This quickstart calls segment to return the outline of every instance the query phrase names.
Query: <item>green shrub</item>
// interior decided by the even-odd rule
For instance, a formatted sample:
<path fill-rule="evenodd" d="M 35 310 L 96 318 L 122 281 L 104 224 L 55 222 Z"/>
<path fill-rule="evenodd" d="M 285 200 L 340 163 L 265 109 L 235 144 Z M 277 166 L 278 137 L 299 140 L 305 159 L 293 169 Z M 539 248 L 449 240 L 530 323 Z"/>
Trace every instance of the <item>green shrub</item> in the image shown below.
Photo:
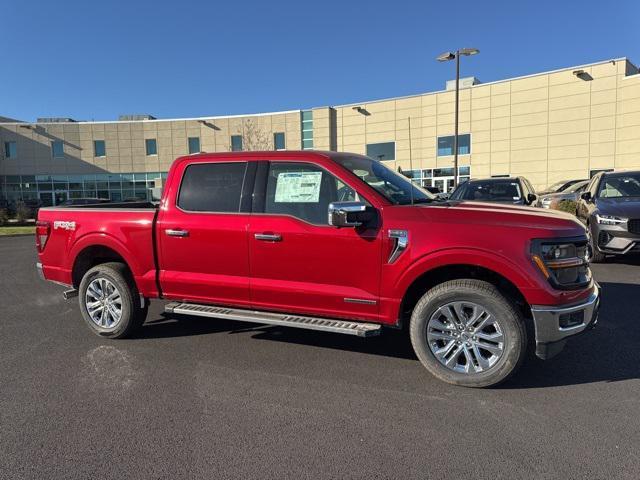
<path fill-rule="evenodd" d="M 25 205 L 25 203 L 21 201 L 19 201 L 16 205 L 16 219 L 18 223 L 24 223 L 27 219 L 31 218 L 31 209 Z"/>
<path fill-rule="evenodd" d="M 560 201 L 557 207 L 558 210 L 562 211 L 576 215 L 577 203 L 576 201 L 570 200 L 563 200 L 561 201 Z"/>

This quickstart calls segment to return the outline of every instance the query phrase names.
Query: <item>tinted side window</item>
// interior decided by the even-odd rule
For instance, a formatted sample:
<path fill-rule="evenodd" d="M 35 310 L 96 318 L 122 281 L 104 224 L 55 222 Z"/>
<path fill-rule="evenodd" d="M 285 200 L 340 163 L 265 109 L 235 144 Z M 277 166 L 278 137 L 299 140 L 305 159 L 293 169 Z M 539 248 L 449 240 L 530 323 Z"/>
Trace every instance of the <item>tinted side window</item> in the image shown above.
<path fill-rule="evenodd" d="M 298 163 L 275 162 L 270 164 L 267 186 L 265 208 L 265 213 L 290 215 L 310 223 L 320 225 L 328 225 L 328 206 L 331 202 L 357 199 L 357 193 L 321 168 L 312 164 Z"/>
<path fill-rule="evenodd" d="M 189 211 L 214 212 L 238 212 L 240 207 L 240 201 L 247 162 L 233 162 L 231 163 L 206 163 L 189 165 L 185 170 L 178 198 L 178 206 L 183 209 Z"/>

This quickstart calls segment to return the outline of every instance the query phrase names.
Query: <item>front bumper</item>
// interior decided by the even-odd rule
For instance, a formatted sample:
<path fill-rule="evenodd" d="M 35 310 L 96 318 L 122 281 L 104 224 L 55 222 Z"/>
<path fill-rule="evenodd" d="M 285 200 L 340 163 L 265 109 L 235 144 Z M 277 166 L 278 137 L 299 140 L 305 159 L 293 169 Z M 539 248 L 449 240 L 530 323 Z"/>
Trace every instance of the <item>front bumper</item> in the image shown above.
<path fill-rule="evenodd" d="M 627 224 L 617 225 L 611 225 L 593 224 L 592 236 L 597 240 L 597 247 L 599 251 L 606 254 L 621 255 L 625 255 L 629 253 L 640 253 L 640 234 L 628 231 Z"/>
<path fill-rule="evenodd" d="M 580 304 L 569 306 L 531 306 L 535 331 L 536 347 L 536 355 L 542 359 L 548 359 L 559 353 L 563 348 L 568 337 L 576 335 L 594 327 L 597 322 L 600 299 L 600 287 L 596 284 L 594 292 L 589 298 Z"/>

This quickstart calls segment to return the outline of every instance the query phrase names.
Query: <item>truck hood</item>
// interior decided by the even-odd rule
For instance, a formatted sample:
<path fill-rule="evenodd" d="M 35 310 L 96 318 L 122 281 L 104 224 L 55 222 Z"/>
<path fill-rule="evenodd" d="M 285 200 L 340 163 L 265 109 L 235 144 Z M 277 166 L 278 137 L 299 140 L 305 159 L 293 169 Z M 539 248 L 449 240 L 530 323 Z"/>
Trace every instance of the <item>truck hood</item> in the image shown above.
<path fill-rule="evenodd" d="M 585 234 L 584 226 L 573 215 L 563 212 L 525 206 L 510 205 L 480 202 L 462 201 L 458 202 L 451 202 L 441 205 L 425 205 L 423 209 L 424 214 L 439 222 L 448 223 L 459 223 L 491 225 L 539 230 L 547 230 L 555 232 L 555 236 L 576 236 Z"/>
<path fill-rule="evenodd" d="M 636 218 L 640 218 L 640 197 L 623 197 L 619 198 L 597 198 L 596 203 L 598 213 L 605 215 L 610 215 L 633 219 Z"/>

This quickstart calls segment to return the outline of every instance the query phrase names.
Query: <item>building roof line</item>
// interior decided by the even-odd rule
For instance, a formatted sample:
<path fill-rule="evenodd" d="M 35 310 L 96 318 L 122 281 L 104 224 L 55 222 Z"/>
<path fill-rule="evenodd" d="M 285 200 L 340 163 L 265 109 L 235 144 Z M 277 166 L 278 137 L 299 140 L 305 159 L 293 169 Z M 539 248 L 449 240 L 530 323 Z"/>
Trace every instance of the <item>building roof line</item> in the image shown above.
<path fill-rule="evenodd" d="M 301 109 L 292 110 L 246 114 L 224 115 L 181 118 L 169 118 L 155 119 L 133 120 L 108 120 L 84 121 L 62 122 L 0 122 L 0 125 L 45 125 L 49 126 L 54 125 L 68 125 L 91 124 L 111 124 L 134 123 L 152 123 L 165 122 L 188 121 L 200 121 L 228 119 L 238 118 L 255 117 L 278 115 L 296 113 L 300 113 Z"/>
<path fill-rule="evenodd" d="M 612 62 L 629 61 L 627 57 L 619 57 L 590 63 L 581 65 L 567 67 L 541 72 L 482 83 L 463 88 L 466 89 L 472 89 L 490 85 L 519 80 L 544 75 L 548 75 L 565 71 L 572 70 L 600 65 Z M 395 100 L 399 100 L 439 94 L 454 91 L 445 89 L 434 91 L 414 94 L 396 97 L 392 97 L 373 100 L 336 105 L 331 108 L 342 108 L 388 101 Z M 327 108 L 325 107 L 313 107 L 316 108 Z"/>
<path fill-rule="evenodd" d="M 30 122 L 0 122 L 0 125 L 49 125 L 106 124 L 139 123 L 154 123 L 184 121 L 198 121 L 217 120 L 252 117 L 256 117 L 298 113 L 306 109 L 297 109 L 282 111 L 244 114 L 178 118 L 173 118 L 146 120 L 116 120 L 80 121 L 67 123 L 63 122 L 44 123 Z M 464 88 L 470 89 L 545 75 L 548 75 L 565 71 L 591 67 L 608 63 L 613 62 L 625 61 L 631 63 L 627 57 L 619 57 L 580 65 L 567 67 L 541 72 L 482 83 Z M 309 110 L 313 109 L 328 108 L 343 108 L 389 101 L 398 100 L 441 94 L 451 91 L 447 89 L 407 95 L 403 96 L 383 98 L 379 99 L 328 106 L 320 106 L 309 108 Z"/>

